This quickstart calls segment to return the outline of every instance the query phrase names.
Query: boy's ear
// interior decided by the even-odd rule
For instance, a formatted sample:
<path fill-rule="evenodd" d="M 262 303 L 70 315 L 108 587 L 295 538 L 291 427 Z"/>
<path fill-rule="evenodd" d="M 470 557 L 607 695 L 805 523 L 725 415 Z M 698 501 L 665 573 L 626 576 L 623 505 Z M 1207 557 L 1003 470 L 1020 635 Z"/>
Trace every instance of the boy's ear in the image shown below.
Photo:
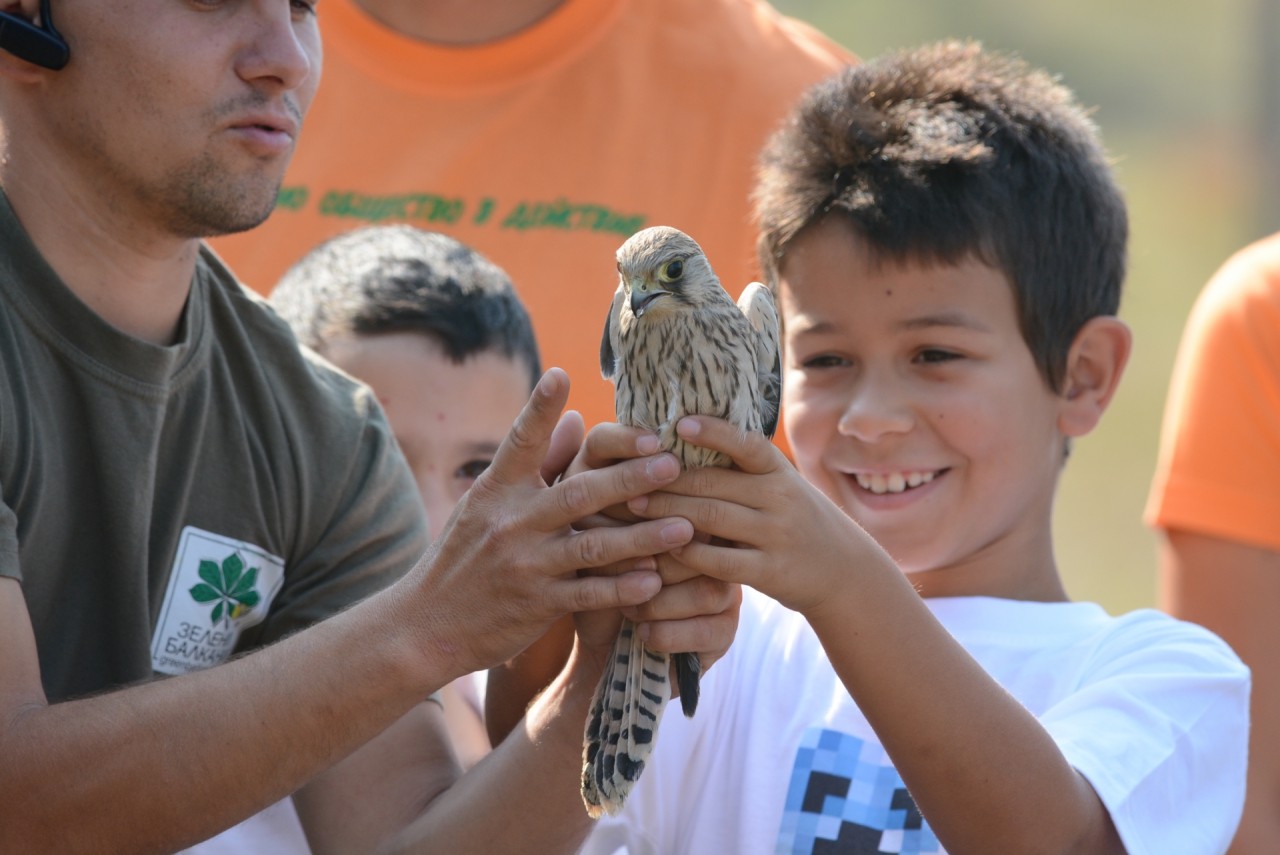
<path fill-rule="evenodd" d="M 1128 325 L 1115 316 L 1099 316 L 1089 320 L 1076 335 L 1069 352 L 1064 376 L 1058 425 L 1063 434 L 1069 437 L 1084 436 L 1095 427 L 1116 391 L 1132 348 L 1132 334 Z"/>

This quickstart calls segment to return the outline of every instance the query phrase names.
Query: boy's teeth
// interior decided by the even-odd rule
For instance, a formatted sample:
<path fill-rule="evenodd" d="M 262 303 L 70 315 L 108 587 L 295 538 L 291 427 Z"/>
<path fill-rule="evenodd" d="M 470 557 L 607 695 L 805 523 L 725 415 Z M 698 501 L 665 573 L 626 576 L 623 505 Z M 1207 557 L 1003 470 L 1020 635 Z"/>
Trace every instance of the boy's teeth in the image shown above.
<path fill-rule="evenodd" d="M 915 472 L 897 472 L 886 475 L 877 473 L 873 474 L 855 473 L 855 478 L 861 487 L 876 494 L 893 493 L 899 493 L 909 488 L 913 488 L 930 482 L 935 478 L 935 473 L 931 471 L 925 472 L 913 471 Z"/>

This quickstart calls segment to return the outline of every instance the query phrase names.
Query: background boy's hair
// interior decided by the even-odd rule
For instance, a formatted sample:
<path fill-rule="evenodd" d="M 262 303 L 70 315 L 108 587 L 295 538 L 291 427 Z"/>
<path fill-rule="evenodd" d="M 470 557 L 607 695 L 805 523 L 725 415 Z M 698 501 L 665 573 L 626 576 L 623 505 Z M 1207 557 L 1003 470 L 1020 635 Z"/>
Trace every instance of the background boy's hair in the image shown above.
<path fill-rule="evenodd" d="M 844 71 L 809 90 L 788 122 L 765 147 L 755 197 L 761 266 L 772 288 L 788 244 L 806 225 L 836 211 L 853 223 L 876 255 L 885 260 L 955 263 L 970 255 L 1006 273 L 1013 287 L 1022 334 L 1050 388 L 1060 390 L 1070 344 L 1087 319 L 1117 312 L 1126 263 L 1127 213 L 1094 124 L 1066 87 L 1020 60 L 982 52 L 978 44 L 950 42 L 888 55 Z"/>
<path fill-rule="evenodd" d="M 459 363 L 474 354 L 493 349 L 510 358 L 522 360 L 530 373 L 532 389 L 542 372 L 531 320 L 505 272 L 481 255 L 453 238 L 407 226 L 376 226 L 348 233 L 325 242 L 296 263 L 283 277 L 270 298 L 274 308 L 291 326 L 302 343 L 317 350 L 336 336 L 418 331 L 436 340 L 452 360 Z"/>

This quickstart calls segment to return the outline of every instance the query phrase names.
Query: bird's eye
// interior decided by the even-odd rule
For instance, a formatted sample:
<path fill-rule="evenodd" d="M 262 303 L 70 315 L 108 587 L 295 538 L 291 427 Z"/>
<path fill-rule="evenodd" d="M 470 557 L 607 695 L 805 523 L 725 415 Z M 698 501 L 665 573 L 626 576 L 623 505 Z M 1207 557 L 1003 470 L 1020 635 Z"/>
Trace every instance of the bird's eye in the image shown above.
<path fill-rule="evenodd" d="M 668 263 L 662 270 L 662 278 L 666 281 L 674 281 L 680 279 L 683 273 L 683 260 L 677 259 Z"/>

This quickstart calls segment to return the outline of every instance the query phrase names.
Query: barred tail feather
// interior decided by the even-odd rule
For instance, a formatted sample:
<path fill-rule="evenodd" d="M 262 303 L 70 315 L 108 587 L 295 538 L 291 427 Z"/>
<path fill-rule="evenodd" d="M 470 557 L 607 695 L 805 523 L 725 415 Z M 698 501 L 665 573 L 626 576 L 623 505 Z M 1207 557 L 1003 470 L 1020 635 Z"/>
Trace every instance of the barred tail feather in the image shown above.
<path fill-rule="evenodd" d="M 698 703 L 700 691 L 700 678 L 702 671 L 701 661 L 697 653 L 678 653 L 672 655 L 671 659 L 674 666 L 682 710 L 685 717 L 690 718 L 695 714 Z"/>
<path fill-rule="evenodd" d="M 645 646 L 631 621 L 625 620 L 612 652 L 610 663 L 596 688 L 585 734 L 582 794 L 589 815 L 595 818 L 606 812 L 612 816 L 619 812 L 651 756 L 664 707 L 671 694 L 668 676 L 670 661 L 668 655 L 654 651 Z"/>

